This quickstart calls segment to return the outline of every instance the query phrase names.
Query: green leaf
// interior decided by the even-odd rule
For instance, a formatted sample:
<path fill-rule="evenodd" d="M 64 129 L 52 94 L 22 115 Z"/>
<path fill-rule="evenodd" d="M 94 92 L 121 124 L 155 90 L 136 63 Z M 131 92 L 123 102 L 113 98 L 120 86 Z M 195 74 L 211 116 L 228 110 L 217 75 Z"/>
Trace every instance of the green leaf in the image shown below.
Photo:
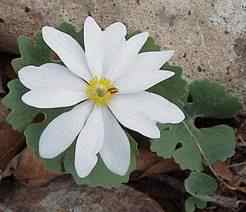
<path fill-rule="evenodd" d="M 25 104 L 21 101 L 21 96 L 28 91 L 21 83 L 18 79 L 14 79 L 8 83 L 9 93 L 2 100 L 3 104 L 7 106 L 11 111 L 7 118 L 7 122 L 15 129 L 21 132 L 23 132 L 29 124 L 31 124 L 36 115 L 40 113 L 41 110 L 31 107 Z M 45 43 L 42 38 L 41 33 L 38 33 L 35 38 L 35 42 L 28 38 L 29 37 L 22 36 L 18 38 L 18 44 L 21 57 L 13 60 L 12 63 L 14 69 L 17 73 L 22 67 L 29 65 L 41 65 L 50 62 L 51 51 Z"/>
<path fill-rule="evenodd" d="M 203 209 L 207 207 L 207 202 L 206 202 L 194 197 L 189 197 L 185 202 L 185 211 L 188 212 L 195 212 L 196 208 Z"/>
<path fill-rule="evenodd" d="M 76 40 L 79 42 L 82 47 L 84 46 L 83 43 L 83 30 L 82 30 L 78 32 L 77 32 L 75 27 L 72 25 L 68 23 L 65 22 L 61 24 L 58 28 L 59 30 L 64 32 L 70 35 Z"/>
<path fill-rule="evenodd" d="M 69 108 L 65 108 L 67 109 L 62 109 L 50 110 L 52 109 L 44 110 L 43 112 L 46 116 L 44 120 L 42 122 L 38 123 L 34 123 L 28 126 L 24 133 L 26 138 L 26 142 L 28 146 L 32 148 L 33 152 L 42 160 L 48 169 L 59 172 L 64 172 L 63 164 L 63 160 L 64 154 L 61 154 L 55 158 L 51 159 L 46 159 L 40 158 L 39 153 L 39 141 L 41 134 L 47 125 L 56 117 L 60 114 L 69 110 Z"/>
<path fill-rule="evenodd" d="M 214 126 L 216 127 L 202 129 L 196 134 L 199 141 L 200 146 L 202 150 L 206 156 L 209 163 L 213 164 L 218 161 L 224 161 L 228 158 L 233 156 L 235 152 L 236 139 L 234 131 L 231 127 L 223 125 L 219 125 L 221 126 Z"/>
<path fill-rule="evenodd" d="M 156 51 L 160 51 L 160 46 L 156 44 L 153 38 L 151 37 L 149 37 L 146 42 L 141 51 L 143 52 Z"/>
<path fill-rule="evenodd" d="M 195 172 L 193 172 L 185 181 L 185 187 L 187 192 L 193 196 L 201 200 L 207 201 L 208 197 L 214 195 L 217 189 L 217 184 L 216 180 L 212 177 L 203 173 Z"/>
<path fill-rule="evenodd" d="M 203 171 L 203 163 L 211 165 L 217 161 L 223 161 L 230 157 L 234 154 L 235 142 L 235 135 L 233 129 L 229 127 L 224 125 L 216 126 L 211 128 L 203 129 L 198 129 L 194 126 L 192 121 L 187 120 L 177 125 L 168 125 L 170 126 L 162 125 L 160 126 L 161 134 L 161 138 L 152 142 L 152 151 L 157 152 L 159 156 L 166 158 L 173 157 L 179 164 L 182 169 L 186 169 L 198 171 Z"/>
<path fill-rule="evenodd" d="M 45 43 L 42 37 L 41 33 L 37 33 L 36 37 L 35 38 L 35 43 L 29 38 L 25 36 L 20 36 L 17 41 L 18 43 L 19 51 L 21 55 L 21 58 L 17 58 L 12 61 L 12 65 L 15 71 L 17 72 L 23 67 L 29 65 L 34 65 L 38 66 L 47 63 L 51 62 L 50 55 L 51 57 L 51 51 L 47 45 Z"/>
<path fill-rule="evenodd" d="M 175 125 L 160 125 L 161 136 L 160 139 L 153 141 L 151 149 L 160 156 L 168 158 L 173 157 L 183 169 L 187 169 L 197 171 L 203 171 L 203 164 L 210 166 L 217 161 L 223 161 L 230 157 L 234 154 L 235 144 L 236 139 L 234 131 L 231 127 L 223 125 L 209 128 L 203 128 L 199 129 L 194 125 L 197 114 L 202 117 L 229 118 L 231 117 L 240 110 L 240 104 L 238 99 L 227 94 L 222 86 L 205 80 L 206 81 L 195 81 L 189 85 L 190 92 L 184 97 L 177 95 L 181 106 L 182 104 L 186 115 L 186 120 L 179 124 Z M 187 101 L 188 94 L 192 99 L 191 103 Z"/>
<path fill-rule="evenodd" d="M 166 158 L 174 157 L 175 161 L 178 162 L 181 167 L 180 168 L 193 170 L 200 171 L 203 169 L 202 162 L 202 158 L 201 154 L 199 150 L 196 146 L 196 144 L 183 123 L 180 124 L 176 125 L 169 125 L 167 129 L 166 125 L 160 125 L 161 136 L 160 139 L 153 141 L 151 147 L 152 151 L 157 152 L 159 156 Z"/>
<path fill-rule="evenodd" d="M 3 104 L 7 106 L 11 111 L 7 118 L 8 123 L 12 125 L 13 128 L 21 132 L 25 130 L 28 125 L 30 125 L 37 114 L 42 113 L 46 116 L 49 114 L 46 114 L 46 110 L 42 110 L 28 106 L 21 101 L 21 96 L 28 91 L 21 83 L 18 79 L 9 82 L 8 87 L 10 91 L 6 97 L 2 99 Z M 51 51 L 44 41 L 40 32 L 35 37 L 34 42 L 29 38 L 21 35 L 18 39 L 18 44 L 21 57 L 13 60 L 12 63 L 14 69 L 17 73 L 22 67 L 29 65 L 34 65 L 38 66 L 52 61 L 51 55 Z M 63 31 L 75 37 L 75 39 L 82 41 L 82 36 L 77 32 L 73 26 L 67 23 L 62 23 L 58 28 Z M 52 110 L 56 113 L 56 109 Z"/>
<path fill-rule="evenodd" d="M 160 47 L 155 41 L 156 40 L 152 39 L 154 38 L 149 36 L 142 49 L 141 48 L 141 52 L 159 51 L 160 51 L 161 48 Z M 141 33 L 141 31 L 134 31 L 136 32 L 131 32 L 127 34 L 126 38 L 129 39 L 135 35 Z"/>
<path fill-rule="evenodd" d="M 165 70 L 168 70 L 174 72 L 175 74 L 174 76 L 167 80 L 161 82 L 149 89 L 150 92 L 156 93 L 166 98 L 172 102 L 182 107 L 185 101 L 187 100 L 188 96 L 188 85 L 186 81 L 182 78 L 182 73 L 183 71 L 181 67 L 177 66 L 166 65 L 162 68 Z"/>
<path fill-rule="evenodd" d="M 206 207 L 208 201 L 210 201 L 212 196 L 214 195 L 218 187 L 216 180 L 212 177 L 206 174 L 197 172 L 194 172 L 190 174 L 190 175 L 185 181 L 185 188 L 188 193 L 193 196 L 187 199 L 185 203 L 185 208 L 186 212 L 194 212 L 196 208 L 203 209 Z"/>
<path fill-rule="evenodd" d="M 8 84 L 9 91 L 8 95 L 3 98 L 2 103 L 12 111 L 8 114 L 7 121 L 13 128 L 21 132 L 23 132 L 26 128 L 33 120 L 39 112 L 40 111 L 36 109 L 29 106 L 25 104 L 21 101 L 21 96 L 28 91 L 27 90 L 23 85 L 22 85 L 18 79 L 17 79 L 10 81 Z"/>
<path fill-rule="evenodd" d="M 241 107 L 241 105 L 238 98 L 232 96 L 225 92 L 225 91 L 224 87 L 216 83 L 213 83 L 207 80 L 201 80 L 199 81 L 194 81 L 194 82 L 190 84 L 190 94 L 193 101 L 189 106 L 188 104 L 189 111 L 192 111 L 193 114 L 197 116 L 207 117 L 220 118 L 230 118 L 236 113 L 240 111 Z"/>
<path fill-rule="evenodd" d="M 58 172 L 64 172 L 63 165 L 62 166 L 63 160 L 62 155 L 60 155 L 57 157 L 53 159 L 47 160 L 49 159 L 44 159 L 40 158 L 38 150 L 38 145 L 40 136 L 42 132 L 46 126 L 46 124 L 40 123 L 38 124 L 33 124 L 30 126 L 28 128 L 25 132 L 26 140 L 28 146 L 32 148 L 33 152 L 43 161 L 47 169 Z"/>
<path fill-rule="evenodd" d="M 53 62 L 53 60 L 51 57 L 51 53 L 52 53 L 51 49 L 47 46 L 42 37 L 42 35 L 39 31 L 35 37 L 35 42 L 34 42 L 29 38 L 25 36 L 20 36 L 17 41 L 21 57 L 22 58 L 17 58 L 12 61 L 12 65 L 14 69 L 16 72 L 22 68 L 23 67 L 29 65 L 34 65 L 38 66 L 46 63 Z M 81 32 L 76 32 L 75 27 L 70 24 L 66 23 L 62 23 L 58 28 L 60 30 L 66 33 L 71 35 L 73 37 L 83 46 L 82 44 L 83 40 L 83 33 Z"/>
<path fill-rule="evenodd" d="M 182 75 L 183 71 L 181 67 L 168 64 L 166 64 L 161 68 L 164 70 L 168 70 L 174 72 L 175 74 L 174 76 L 167 80 L 165 80 L 150 88 L 149 91 L 155 93 L 156 93 L 168 99 L 174 103 L 182 107 L 183 106 L 183 102 L 188 98 L 188 85 L 185 79 L 183 79 Z M 153 38 L 149 37 L 141 51 L 142 52 L 154 51 L 158 51 L 160 50 L 160 46 L 156 44 Z M 134 35 L 137 33 L 133 33 L 130 37 Z"/>
<path fill-rule="evenodd" d="M 209 195 L 214 193 L 217 187 L 216 181 L 211 177 L 201 173 L 200 172 L 204 170 L 204 165 L 211 167 L 216 161 L 223 161 L 234 154 L 235 144 L 236 139 L 234 131 L 231 127 L 223 125 L 198 129 L 194 124 L 196 116 L 218 118 L 230 118 L 240 110 L 240 105 L 238 100 L 225 93 L 224 89 L 219 85 L 205 81 L 195 81 L 188 87 L 191 89 L 189 94 L 192 98 L 192 102 L 187 102 L 188 97 L 180 98 L 177 99 L 182 102 L 178 105 L 185 107 L 186 120 L 179 124 L 175 125 L 160 125 L 161 136 L 159 140 L 152 141 L 151 150 L 155 152 L 160 156 L 167 158 L 173 157 L 182 169 L 186 169 L 196 171 L 186 181 L 186 190 L 195 197 L 188 198 L 185 205 L 186 209 L 186 212 L 193 212 L 197 208 L 206 208 L 206 202 L 210 200 L 208 196 Z"/>
<path fill-rule="evenodd" d="M 32 65 L 37 65 L 35 66 L 41 65 L 45 63 L 47 63 L 51 61 L 50 58 L 51 51 L 48 47 L 43 40 L 41 33 L 38 33 L 35 38 L 35 43 L 29 38 L 24 36 L 20 36 L 18 39 L 18 43 L 19 49 L 21 56 L 22 64 L 23 66 Z M 21 68 L 19 65 L 18 68 Z"/>
<path fill-rule="evenodd" d="M 223 87 L 215 83 L 205 80 L 203 81 L 195 81 L 189 85 L 188 90 L 184 82 L 183 91 L 187 89 L 186 95 L 182 98 L 182 95 L 175 94 L 179 98 L 172 97 L 168 97 L 175 102 L 182 108 L 183 108 L 186 115 L 186 120 L 179 124 L 175 125 L 168 125 L 164 124 L 160 126 L 161 135 L 160 139 L 153 141 L 151 147 L 152 151 L 165 158 L 169 158 L 173 157 L 182 169 L 187 169 L 195 172 L 186 180 L 186 190 L 195 197 L 188 198 L 185 205 L 186 209 L 186 212 L 193 212 L 197 208 L 206 208 L 206 202 L 211 200 L 208 195 L 213 194 L 217 187 L 216 181 L 208 175 L 201 173 L 204 169 L 204 165 L 210 167 L 217 161 L 223 161 L 234 155 L 235 143 L 236 139 L 234 131 L 231 127 L 225 125 L 221 125 L 208 128 L 203 128 L 199 129 L 194 125 L 196 117 L 225 118 L 232 118 L 240 110 L 241 106 L 237 98 L 233 97 L 226 93 Z M 168 96 L 162 91 L 162 87 L 158 85 L 155 91 L 156 93 L 159 89 L 163 96 Z M 188 102 L 188 96 L 192 100 Z"/>

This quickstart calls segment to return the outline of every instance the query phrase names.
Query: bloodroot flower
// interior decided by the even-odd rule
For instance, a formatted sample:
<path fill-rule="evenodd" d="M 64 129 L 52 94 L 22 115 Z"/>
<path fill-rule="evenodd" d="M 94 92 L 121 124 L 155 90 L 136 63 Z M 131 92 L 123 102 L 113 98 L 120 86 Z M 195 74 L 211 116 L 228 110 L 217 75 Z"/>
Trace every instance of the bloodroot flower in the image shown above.
<path fill-rule="evenodd" d="M 60 115 L 51 122 L 43 131 L 39 143 L 39 153 L 42 158 L 51 159 L 65 151 L 72 143 L 76 140 L 75 161 L 75 169 L 80 177 L 87 177 L 95 166 L 100 155 L 107 168 L 117 175 L 125 175 L 129 167 L 130 159 L 130 146 L 128 138 L 122 127 L 123 126 L 151 138 L 159 138 L 161 134 L 156 123 L 178 123 L 184 121 L 184 114 L 177 106 L 160 96 L 149 92 L 145 90 L 160 82 L 174 76 L 173 72 L 159 69 L 173 56 L 174 51 L 160 51 L 139 53 L 148 37 L 148 33 L 140 33 L 126 40 L 127 31 L 125 26 L 121 23 L 115 23 L 102 30 L 92 17 L 87 17 L 84 24 L 84 49 L 69 35 L 49 26 L 42 27 L 42 36 L 47 45 L 54 51 L 65 65 L 50 63 L 39 66 L 27 66 L 22 68 L 18 74 L 20 80 L 30 91 L 22 96 L 23 103 L 38 108 L 57 108 L 75 106 L 71 110 Z"/>

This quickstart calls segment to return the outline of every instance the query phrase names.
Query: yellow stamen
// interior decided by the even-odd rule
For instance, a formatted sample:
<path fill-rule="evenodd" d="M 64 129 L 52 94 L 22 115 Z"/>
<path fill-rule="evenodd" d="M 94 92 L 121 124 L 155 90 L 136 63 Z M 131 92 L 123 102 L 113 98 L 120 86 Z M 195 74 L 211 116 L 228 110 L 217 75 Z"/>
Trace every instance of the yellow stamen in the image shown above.
<path fill-rule="evenodd" d="M 90 100 L 94 101 L 96 105 L 101 106 L 106 106 L 111 100 L 113 96 L 114 95 L 118 92 L 117 88 L 115 88 L 113 84 L 110 80 L 103 78 L 94 77 L 92 80 L 90 80 L 88 85 L 86 89 L 86 94 Z"/>

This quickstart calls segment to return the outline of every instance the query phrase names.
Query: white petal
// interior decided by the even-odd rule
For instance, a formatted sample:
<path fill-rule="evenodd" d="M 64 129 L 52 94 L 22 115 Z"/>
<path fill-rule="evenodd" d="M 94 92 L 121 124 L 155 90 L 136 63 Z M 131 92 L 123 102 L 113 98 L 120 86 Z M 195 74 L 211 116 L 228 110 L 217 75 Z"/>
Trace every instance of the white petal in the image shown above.
<path fill-rule="evenodd" d="M 105 130 L 104 143 L 102 148 L 100 152 L 101 157 L 105 164 L 108 168 L 110 170 L 114 173 L 120 175 L 125 175 L 127 172 L 129 167 L 130 161 L 130 144 L 128 138 L 126 134 L 117 121 L 113 116 L 111 112 L 106 108 L 104 111 L 104 118 Z"/>
<path fill-rule="evenodd" d="M 130 104 L 128 104 L 128 101 L 123 101 L 125 100 L 124 96 L 122 102 L 122 96 L 124 95 L 118 95 L 114 97 L 109 105 L 110 108 L 120 123 L 126 127 L 130 129 L 138 132 L 142 134 L 147 137 L 154 138 L 159 138 L 160 136 L 160 132 L 157 126 L 155 121 L 152 120 L 143 113 L 141 111 L 135 110 L 135 108 Z"/>
<path fill-rule="evenodd" d="M 75 154 L 75 168 L 77 172 L 77 173 L 80 177 L 84 177 L 88 176 L 96 164 L 98 157 L 97 159 L 97 154 L 101 149 L 103 145 L 104 137 L 104 124 L 102 111 L 100 107 L 95 106 L 85 125 L 85 126 L 82 130 L 77 140 Z"/>
<path fill-rule="evenodd" d="M 102 74 L 103 70 L 103 56 L 104 52 L 103 33 L 101 29 L 92 17 L 87 17 L 84 23 L 84 39 L 85 53 L 92 75 L 96 75 L 100 76 Z"/>
<path fill-rule="evenodd" d="M 79 43 L 69 35 L 54 28 L 52 27 L 46 26 L 42 28 L 42 32 L 43 38 L 46 43 L 59 57 L 68 68 L 71 71 L 82 78 L 88 81 L 92 78 L 91 77 L 83 50 Z"/>
<path fill-rule="evenodd" d="M 43 89 L 33 90 L 32 90 L 26 93 L 22 96 L 22 101 L 26 104 L 34 107 L 41 108 L 53 108 L 66 107 L 74 105 L 78 103 L 79 103 L 87 98 L 83 90 L 79 91 L 73 91 L 62 89 L 50 89 L 52 88 L 45 89 L 41 88 Z"/>
<path fill-rule="evenodd" d="M 174 51 L 170 51 L 164 51 L 146 52 L 138 54 L 137 58 L 136 59 L 129 69 L 128 72 L 130 74 L 134 72 L 138 72 L 140 73 L 143 71 L 141 70 L 150 71 L 155 71 L 160 69 L 165 63 L 169 61 L 174 54 Z"/>
<path fill-rule="evenodd" d="M 117 103 L 121 105 L 127 105 L 127 107 L 134 111 L 136 111 L 140 113 L 144 113 L 147 117 L 158 122 L 163 123 L 169 123 L 173 124 L 182 122 L 185 118 L 184 114 L 177 106 L 166 99 L 158 95 L 148 92 L 138 92 L 140 93 L 130 94 L 123 94 L 116 97 L 117 99 Z"/>
<path fill-rule="evenodd" d="M 73 142 L 83 127 L 85 122 L 87 119 L 90 112 L 92 108 L 92 104 L 88 101 L 75 107 L 70 111 L 64 113 L 60 115 L 51 122 L 49 124 L 42 133 L 40 138 L 39 147 L 39 152 L 41 157 L 49 159 L 57 156 L 61 153 L 65 151 Z"/>
<path fill-rule="evenodd" d="M 120 93 L 133 93 L 143 91 L 153 86 L 158 83 L 171 77 L 174 76 L 174 72 L 161 70 L 157 71 L 140 70 L 138 71 L 133 71 L 133 73 L 127 75 L 120 78 L 118 81 L 114 82 L 115 87 L 116 86 Z"/>
<path fill-rule="evenodd" d="M 124 74 L 125 74 L 128 67 L 129 66 L 135 61 L 139 52 L 142 48 L 145 43 L 146 42 L 149 35 L 147 32 L 146 32 L 135 35 L 128 40 L 127 40 L 123 46 L 122 49 L 119 49 L 119 59 L 116 63 L 115 61 L 115 65 L 113 68 L 113 72 L 111 72 L 107 73 L 106 77 L 110 77 L 110 79 L 114 81 Z"/>
<path fill-rule="evenodd" d="M 118 51 L 122 48 L 126 41 L 125 36 L 127 35 L 127 31 L 125 25 L 119 22 L 112 24 L 106 28 L 104 32 L 103 33 L 104 52 L 103 67 L 104 75 L 107 73 L 112 72 L 114 67 L 118 60 L 120 55 Z"/>
<path fill-rule="evenodd" d="M 83 90 L 86 84 L 82 79 L 73 74 L 64 66 L 58 64 L 52 63 L 48 63 L 40 66 L 26 66 L 21 69 L 18 73 L 18 76 L 20 80 L 24 85 L 26 87 L 30 89 L 51 88 L 57 89 L 58 88 L 66 88 L 72 90 Z"/>

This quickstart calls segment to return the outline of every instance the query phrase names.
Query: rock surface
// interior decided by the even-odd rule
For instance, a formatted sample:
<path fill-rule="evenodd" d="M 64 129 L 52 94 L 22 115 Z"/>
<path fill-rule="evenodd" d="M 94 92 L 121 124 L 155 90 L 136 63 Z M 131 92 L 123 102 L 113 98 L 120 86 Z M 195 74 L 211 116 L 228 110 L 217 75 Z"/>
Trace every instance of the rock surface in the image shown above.
<path fill-rule="evenodd" d="M 177 64 L 182 65 L 185 69 L 185 75 L 193 79 L 211 79 L 222 82 L 229 89 L 240 95 L 243 102 L 246 105 L 246 41 L 246 8 L 246 1 L 238 0 L 208 0 L 204 1 L 190 0 L 121 0 L 72 0 L 68 1 L 64 0 L 52 0 L 48 1 L 36 0 L 0 0 L 0 46 L 1 50 L 17 51 L 16 42 L 17 36 L 23 34 L 31 36 L 45 24 L 55 25 L 65 21 L 71 22 L 80 28 L 85 17 L 89 14 L 95 17 L 100 24 L 104 26 L 116 21 L 121 21 L 127 24 L 130 30 L 148 30 L 157 40 L 162 47 L 176 50 L 176 55 L 173 59 Z"/>
<path fill-rule="evenodd" d="M 63 176 L 45 187 L 37 188 L 27 188 L 21 187 L 16 191 L 16 187 L 12 193 L 9 185 L 6 185 L 6 192 L 3 185 L 1 185 L 0 194 L 0 212 L 52 212 L 104 212 L 164 212 L 156 202 L 145 195 L 127 186 L 122 186 L 118 188 L 105 188 L 95 187 L 95 188 L 84 186 L 80 187 L 74 184 L 72 180 L 67 176 Z"/>

